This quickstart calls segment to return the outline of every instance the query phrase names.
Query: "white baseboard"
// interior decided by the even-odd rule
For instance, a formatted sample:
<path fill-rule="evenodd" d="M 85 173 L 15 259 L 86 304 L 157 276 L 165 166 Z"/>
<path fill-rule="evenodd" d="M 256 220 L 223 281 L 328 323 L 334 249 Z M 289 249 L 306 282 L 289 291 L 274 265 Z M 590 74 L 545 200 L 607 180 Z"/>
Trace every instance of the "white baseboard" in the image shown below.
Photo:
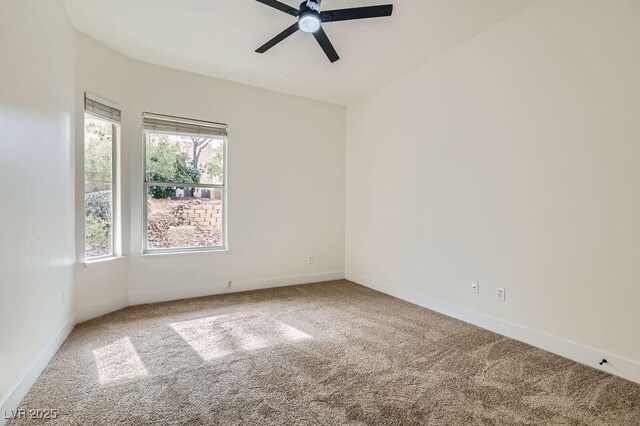
<path fill-rule="evenodd" d="M 74 313 L 76 324 L 78 324 L 120 309 L 127 307 L 129 301 L 127 296 L 121 296 L 99 303 L 77 309 Z"/>
<path fill-rule="evenodd" d="M 8 421 L 7 417 L 11 410 L 16 410 L 30 389 L 37 380 L 63 343 L 75 325 L 75 320 L 72 316 L 59 330 L 55 335 L 39 353 L 35 358 L 24 374 L 14 385 L 8 392 L 0 403 L 0 426 L 5 424 Z"/>
<path fill-rule="evenodd" d="M 640 384 L 640 362 L 636 361 L 543 332 L 504 320 L 428 296 L 424 294 L 347 271 L 344 278 L 354 282 L 381 292 L 491 331 L 542 349 L 555 354 L 626 379 Z M 603 359 L 607 359 L 607 363 L 601 366 L 597 363 Z"/>
<path fill-rule="evenodd" d="M 340 271 L 332 272 L 302 275 L 275 278 L 246 281 L 234 281 L 231 288 L 227 289 L 225 284 L 219 284 L 208 286 L 198 286 L 159 290 L 135 292 L 129 294 L 129 305 L 136 305 L 169 301 L 198 297 L 247 291 L 319 282 L 344 279 L 344 272 Z"/>

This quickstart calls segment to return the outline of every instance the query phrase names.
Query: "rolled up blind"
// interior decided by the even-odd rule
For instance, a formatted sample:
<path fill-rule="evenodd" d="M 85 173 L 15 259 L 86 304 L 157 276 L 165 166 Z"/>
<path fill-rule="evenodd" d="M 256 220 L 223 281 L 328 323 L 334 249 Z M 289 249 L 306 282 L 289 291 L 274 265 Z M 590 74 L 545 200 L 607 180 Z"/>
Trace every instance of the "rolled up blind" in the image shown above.
<path fill-rule="evenodd" d="M 120 124 L 121 120 L 121 112 L 119 108 L 109 102 L 96 97 L 85 92 L 85 111 L 115 123 Z"/>
<path fill-rule="evenodd" d="M 227 125 L 218 123 L 193 120 L 156 114 L 143 113 L 143 126 L 145 131 L 150 132 L 175 135 L 177 134 L 186 136 L 205 137 L 227 137 Z"/>

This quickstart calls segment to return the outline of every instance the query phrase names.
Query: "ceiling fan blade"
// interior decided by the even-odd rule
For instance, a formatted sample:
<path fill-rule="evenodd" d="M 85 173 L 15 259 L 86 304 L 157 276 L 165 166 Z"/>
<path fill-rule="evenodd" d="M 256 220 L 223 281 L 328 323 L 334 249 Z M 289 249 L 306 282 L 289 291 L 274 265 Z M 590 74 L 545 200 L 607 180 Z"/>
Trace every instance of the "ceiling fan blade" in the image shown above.
<path fill-rule="evenodd" d="M 297 17 L 299 13 L 299 10 L 295 8 L 291 7 L 276 0 L 256 0 L 259 2 L 271 7 L 279 10 L 288 14 L 292 16 Z"/>
<path fill-rule="evenodd" d="M 386 5 L 363 7 L 324 11 L 320 13 L 322 22 L 333 22 L 350 20 L 371 18 L 391 16 L 393 11 L 393 5 L 391 4 Z"/>
<path fill-rule="evenodd" d="M 313 33 L 313 34 L 316 39 L 331 62 L 333 63 L 340 59 L 336 51 L 333 46 L 328 37 L 321 27 L 319 30 Z"/>
<path fill-rule="evenodd" d="M 279 43 L 299 30 L 298 21 L 277 35 L 272 39 L 256 50 L 257 53 L 264 53 Z"/>

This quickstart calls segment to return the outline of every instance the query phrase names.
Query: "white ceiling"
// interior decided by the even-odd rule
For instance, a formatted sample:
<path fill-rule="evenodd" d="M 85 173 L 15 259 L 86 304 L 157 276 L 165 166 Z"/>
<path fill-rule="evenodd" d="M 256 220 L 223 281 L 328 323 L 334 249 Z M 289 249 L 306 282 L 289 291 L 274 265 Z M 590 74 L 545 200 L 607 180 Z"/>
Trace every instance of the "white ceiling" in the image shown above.
<path fill-rule="evenodd" d="M 70 19 L 78 30 L 132 59 L 337 104 L 347 104 L 412 70 L 431 59 L 525 8 L 535 0 L 323 0 L 322 10 L 390 3 L 394 3 L 393 17 L 324 24 L 324 28 L 342 59 L 331 65 L 311 34 L 298 32 L 262 56 L 253 51 L 295 21 L 291 16 L 251 0 L 65 0 Z M 302 0 L 282 1 L 296 8 Z"/>

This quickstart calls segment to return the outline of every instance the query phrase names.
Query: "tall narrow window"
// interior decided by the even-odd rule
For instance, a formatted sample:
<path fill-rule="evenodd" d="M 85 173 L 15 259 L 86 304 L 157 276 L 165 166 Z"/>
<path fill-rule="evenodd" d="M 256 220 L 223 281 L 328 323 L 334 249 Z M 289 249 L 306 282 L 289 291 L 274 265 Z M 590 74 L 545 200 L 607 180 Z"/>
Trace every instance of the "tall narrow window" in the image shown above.
<path fill-rule="evenodd" d="M 119 136 L 120 120 L 120 111 L 106 102 L 85 95 L 84 133 L 84 191 L 85 213 L 84 229 L 85 243 L 85 259 L 90 260 L 114 255 L 114 217 L 116 165 L 117 141 Z"/>
<path fill-rule="evenodd" d="M 226 157 L 227 134 L 226 125 L 146 113 L 143 116 L 146 156 L 145 191 L 145 252 L 164 252 L 225 249 L 226 245 L 225 225 Z"/>

